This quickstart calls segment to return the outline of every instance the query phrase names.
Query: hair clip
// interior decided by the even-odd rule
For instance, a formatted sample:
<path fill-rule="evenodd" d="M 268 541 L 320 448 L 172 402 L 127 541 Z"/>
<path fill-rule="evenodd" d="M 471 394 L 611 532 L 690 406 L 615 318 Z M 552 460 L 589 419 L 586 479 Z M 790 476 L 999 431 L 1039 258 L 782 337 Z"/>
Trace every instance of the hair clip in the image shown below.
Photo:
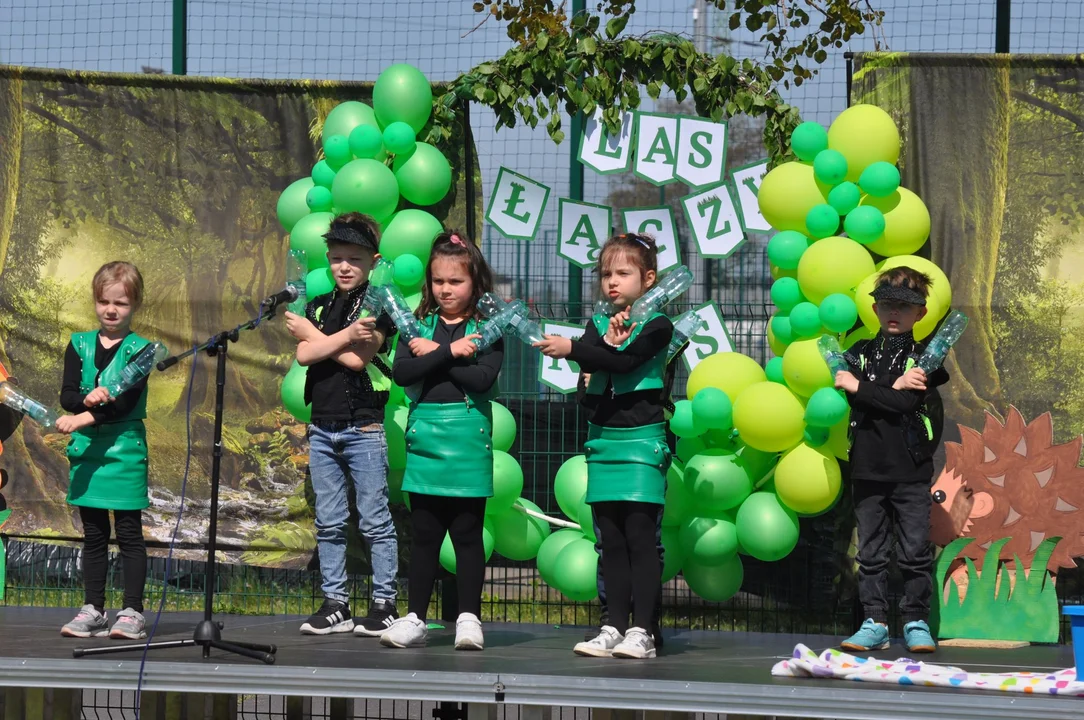
<path fill-rule="evenodd" d="M 449 241 L 453 244 L 455 244 L 465 248 L 467 246 L 457 233 L 450 234 Z"/>
<path fill-rule="evenodd" d="M 646 249 L 650 250 L 650 245 L 638 235 L 634 234 L 630 234 L 625 236 L 631 238 L 640 244 Z"/>

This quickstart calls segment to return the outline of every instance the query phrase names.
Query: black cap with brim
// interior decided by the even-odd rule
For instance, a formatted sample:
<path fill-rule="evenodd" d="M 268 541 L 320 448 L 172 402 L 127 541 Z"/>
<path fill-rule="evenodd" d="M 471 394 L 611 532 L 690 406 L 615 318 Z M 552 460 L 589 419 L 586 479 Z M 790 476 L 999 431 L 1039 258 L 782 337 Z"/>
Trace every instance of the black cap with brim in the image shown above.
<path fill-rule="evenodd" d="M 869 294 L 877 301 L 891 301 L 905 303 L 920 306 L 926 306 L 927 300 L 920 293 L 909 287 L 897 286 L 893 286 L 888 283 L 883 283 Z"/>
<path fill-rule="evenodd" d="M 339 243 L 356 245 L 362 247 L 375 253 L 378 252 L 379 242 L 368 233 L 349 226 L 340 225 L 334 226 L 326 233 L 323 236 L 328 243 Z"/>

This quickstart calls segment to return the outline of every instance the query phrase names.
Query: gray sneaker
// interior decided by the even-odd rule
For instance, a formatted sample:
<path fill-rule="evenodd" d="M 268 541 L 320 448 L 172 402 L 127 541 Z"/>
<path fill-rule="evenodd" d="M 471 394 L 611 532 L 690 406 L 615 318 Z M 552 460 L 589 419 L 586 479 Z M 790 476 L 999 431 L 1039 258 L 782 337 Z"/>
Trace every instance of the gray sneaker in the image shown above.
<path fill-rule="evenodd" d="M 86 604 L 80 610 L 73 620 L 63 626 L 61 630 L 61 636 L 79 638 L 104 637 L 109 634 L 107 614 L 98 612 L 92 604 Z"/>
<path fill-rule="evenodd" d="M 117 619 L 109 633 L 109 638 L 120 639 L 145 639 L 147 635 L 145 631 L 145 620 L 143 615 L 131 608 L 126 608 L 117 613 Z"/>

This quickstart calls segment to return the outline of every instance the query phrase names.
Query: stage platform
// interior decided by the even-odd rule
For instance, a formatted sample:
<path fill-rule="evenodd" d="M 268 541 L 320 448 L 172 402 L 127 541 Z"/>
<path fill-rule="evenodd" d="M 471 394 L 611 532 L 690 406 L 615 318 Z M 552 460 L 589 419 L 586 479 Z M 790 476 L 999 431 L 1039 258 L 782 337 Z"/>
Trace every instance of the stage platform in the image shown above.
<path fill-rule="evenodd" d="M 454 627 L 431 631 L 427 648 L 398 651 L 381 647 L 376 640 L 344 635 L 317 637 L 299 635 L 300 617 L 218 616 L 225 625 L 224 639 L 277 644 L 277 663 L 272 666 L 217 652 L 204 661 L 199 648 L 162 649 L 148 654 L 143 683 L 144 691 L 421 700 L 470 703 L 716 713 L 799 718 L 907 719 L 932 718 L 1053 718 L 1066 720 L 1084 718 L 1084 699 L 867 684 L 847 681 L 776 679 L 769 674 L 774 662 L 790 655 L 797 641 L 819 650 L 839 641 L 834 637 L 666 630 L 664 651 L 656 660 L 644 661 L 580 658 L 570 648 L 583 637 L 584 628 L 496 623 L 485 625 L 486 651 L 471 653 L 454 651 Z M 71 610 L 0 607 L 0 687 L 133 690 L 136 686 L 142 651 L 74 659 L 72 648 L 116 644 L 108 639 L 72 640 L 60 637 L 58 628 L 72 616 Z M 921 659 L 983 671 L 1049 671 L 1073 666 L 1071 646 L 1034 646 L 1013 650 L 946 648 Z M 197 613 L 169 613 L 162 617 L 155 640 L 187 638 L 200 617 Z M 907 655 L 901 645 L 875 655 L 893 659 Z"/>

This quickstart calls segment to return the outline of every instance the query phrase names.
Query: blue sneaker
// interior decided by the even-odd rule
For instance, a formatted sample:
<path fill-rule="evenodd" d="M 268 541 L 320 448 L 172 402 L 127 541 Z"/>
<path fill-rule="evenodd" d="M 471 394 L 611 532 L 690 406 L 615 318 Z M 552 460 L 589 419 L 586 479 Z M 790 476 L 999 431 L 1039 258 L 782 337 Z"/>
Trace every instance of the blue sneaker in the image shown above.
<path fill-rule="evenodd" d="M 890 646 L 887 626 L 868 618 L 863 623 L 859 631 L 843 642 L 840 646 L 845 649 L 863 652 L 873 650 L 884 650 Z"/>
<path fill-rule="evenodd" d="M 926 621 L 919 620 L 908 623 L 904 626 L 904 637 L 905 643 L 909 651 L 919 653 L 928 653 L 936 651 L 936 645 Z"/>

